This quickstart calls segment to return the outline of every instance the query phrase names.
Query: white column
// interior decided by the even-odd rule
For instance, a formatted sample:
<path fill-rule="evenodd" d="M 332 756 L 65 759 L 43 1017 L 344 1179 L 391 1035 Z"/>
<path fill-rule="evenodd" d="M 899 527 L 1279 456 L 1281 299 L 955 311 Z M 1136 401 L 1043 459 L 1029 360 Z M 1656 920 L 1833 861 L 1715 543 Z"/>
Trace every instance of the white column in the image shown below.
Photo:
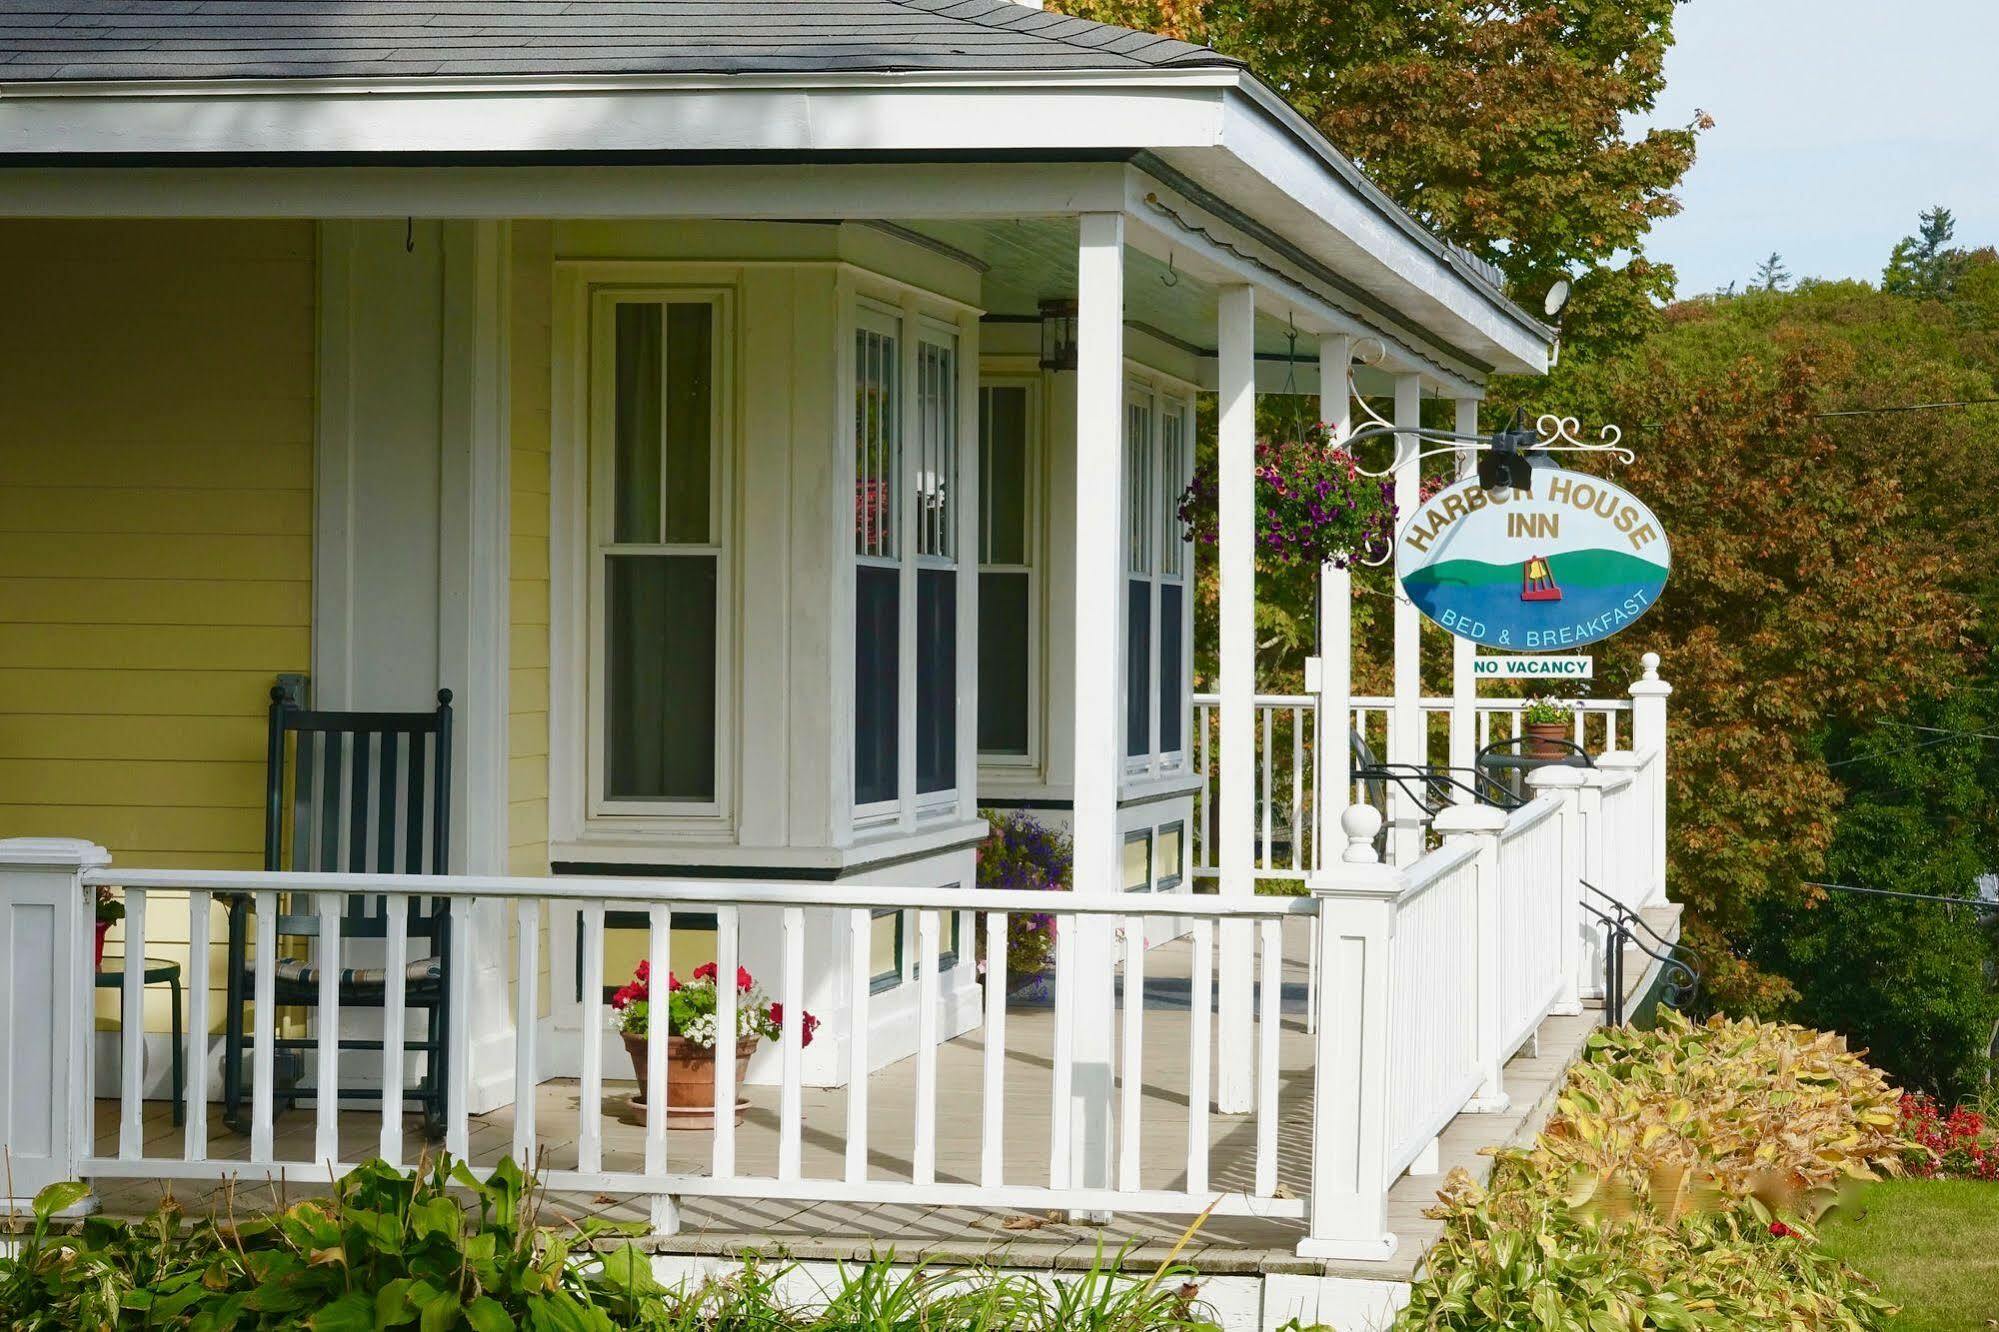
<path fill-rule="evenodd" d="M 1380 863 L 1372 846 L 1382 818 L 1371 805 L 1353 805 L 1340 818 L 1345 851 L 1312 878 L 1323 972 L 1316 994 L 1312 1163 L 1306 1237 L 1297 1246 L 1301 1257 L 1386 1261 L 1398 1244 L 1386 1218 L 1390 1002 L 1389 954 L 1401 877 L 1393 868 Z"/>
<path fill-rule="evenodd" d="M 1476 776 L 1470 770 L 1475 762 L 1477 746 L 1476 686 L 1475 667 L 1476 645 L 1468 639 L 1452 634 L 1452 705 L 1450 722 L 1448 763 L 1461 785 L 1454 790 L 1458 803 L 1466 803 L 1475 799 Z M 1456 415 L 1454 430 L 1460 434 L 1478 434 L 1479 399 L 1459 396 L 1455 401 Z M 1476 449 L 1462 444 L 1457 452 L 1457 474 L 1460 480 L 1476 474 Z"/>
<path fill-rule="evenodd" d="M 1220 892 L 1245 897 L 1254 894 L 1253 787 L 1255 776 L 1254 700 L 1255 682 L 1254 601 L 1254 293 L 1248 285 L 1237 285 L 1219 291 L 1218 367 L 1219 585 L 1219 730 Z M 1220 928 L 1219 1058 L 1217 1062 L 1216 1108 L 1223 1113 L 1246 1113 L 1253 1108 L 1252 930 L 1248 921 L 1224 921 Z"/>
<path fill-rule="evenodd" d="M 1426 738 L 1421 707 L 1421 617 L 1414 604 L 1398 594 L 1393 609 L 1393 698 L 1389 762 L 1420 765 L 1426 761 Z M 1393 423 L 1398 429 L 1394 489 L 1398 520 L 1416 512 L 1420 486 L 1420 442 L 1416 430 L 1420 426 L 1421 380 L 1416 373 L 1397 374 L 1394 385 Z M 1423 854 L 1422 810 L 1398 782 L 1389 784 L 1391 830 L 1389 844 L 1391 859 L 1398 867 L 1408 867 Z"/>
<path fill-rule="evenodd" d="M 79 880 L 82 870 L 110 863 L 105 849 L 81 840 L 23 838 L 0 841 L 0 997 L 0 1155 L 7 1167 L 0 1179 L 0 1215 L 26 1212 L 39 1189 L 80 1176 L 79 1161 L 93 1152 L 89 1078 L 94 1005 L 93 931 L 95 917 L 92 894 Z M 65 1215 L 95 1210 L 95 1200 L 87 1196 Z"/>
<path fill-rule="evenodd" d="M 1433 827 L 1448 845 L 1460 839 L 1473 839 L 1477 845 L 1475 903 L 1472 924 L 1472 952 L 1475 969 L 1476 1012 L 1470 1016 L 1475 1030 L 1477 1062 L 1481 1078 L 1480 1087 L 1465 1108 L 1468 1113 L 1497 1113 L 1508 1108 L 1510 1101 L 1502 1082 L 1500 969 L 1514 961 L 1500 956 L 1499 924 L 1499 837 L 1507 817 L 1494 806 L 1474 803 L 1454 806 L 1437 814 Z"/>
<path fill-rule="evenodd" d="M 1123 217 L 1119 214 L 1085 214 L 1079 219 L 1074 664 L 1076 700 L 1073 731 L 1075 892 L 1108 897 L 1120 892 L 1120 845 L 1117 831 L 1125 656 L 1120 631 L 1123 376 Z M 1075 925 L 1075 1000 L 1072 1135 L 1075 1151 L 1071 1179 L 1079 1188 L 1111 1185 L 1115 938 L 1108 917 L 1083 917 Z"/>
<path fill-rule="evenodd" d="M 1667 902 L 1667 702 L 1673 687 L 1659 676 L 1660 656 L 1652 652 L 1642 656 L 1643 677 L 1628 688 L 1633 701 L 1631 747 L 1637 754 L 1652 754 L 1646 791 L 1650 807 L 1646 815 L 1651 819 L 1649 892 L 1640 900 L 1647 905 Z"/>
<path fill-rule="evenodd" d="M 1327 564 L 1320 571 L 1318 742 L 1317 864 L 1323 868 L 1335 860 L 1341 847 L 1339 820 L 1351 796 L 1351 570 Z M 1349 389 L 1351 337 L 1339 334 L 1321 336 L 1319 347 L 1319 413 L 1336 443 L 1344 443 L 1352 433 L 1352 404 Z"/>

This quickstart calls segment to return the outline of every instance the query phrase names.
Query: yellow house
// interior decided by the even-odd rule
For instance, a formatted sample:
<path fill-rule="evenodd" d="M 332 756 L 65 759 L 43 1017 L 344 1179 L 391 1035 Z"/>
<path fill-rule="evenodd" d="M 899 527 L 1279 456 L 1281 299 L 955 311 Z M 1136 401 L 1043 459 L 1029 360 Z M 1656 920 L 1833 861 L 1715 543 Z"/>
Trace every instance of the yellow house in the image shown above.
<path fill-rule="evenodd" d="M 458 6 L 409 0 L 388 17 L 326 0 L 227 29 L 197 8 L 50 1 L 47 32 L 0 42 L 0 838 L 76 838 L 109 851 L 110 871 L 191 871 L 206 923 L 172 892 L 147 893 L 144 952 L 181 967 L 203 1087 L 228 1007 L 227 875 L 265 869 L 272 688 L 326 712 L 420 712 L 452 692 L 448 868 L 484 900 L 453 918 L 463 1112 L 509 1105 L 518 1078 L 597 1077 L 623 1059 L 601 1003 L 651 945 L 661 891 L 675 891 L 674 966 L 735 955 L 825 1019 L 818 1041 L 767 1043 L 747 1068 L 751 1082 L 834 1088 L 985 1022 L 969 889 L 988 808 L 1024 810 L 1073 830 L 1077 900 L 1155 894 L 1136 946 L 1214 924 L 1223 942 L 1215 1067 L 1218 1112 L 1251 1106 L 1251 776 L 1254 652 L 1248 503 L 1256 394 L 1295 391 L 1344 427 L 1356 396 L 1386 399 L 1413 432 L 1425 401 L 1448 399 L 1473 422 L 1489 376 L 1544 371 L 1553 331 L 1509 302 L 1490 269 L 1425 232 L 1249 71 L 1207 49 L 994 0 L 847 0 L 819 5 Z M 1196 464 L 1196 400 L 1217 393 L 1222 476 L 1222 790 L 1214 807 L 1192 697 L 1194 552 L 1176 514 Z M 1100 914 L 1062 938 L 1091 967 L 1063 1021 L 1075 1058 L 1111 1062 L 1115 934 Z M 167 1095 L 168 990 L 148 988 L 139 1072 L 101 1035 L 95 1076 L 137 1098 Z M 1195 903 L 1193 843 L 1219 837 L 1221 907 Z M 1078 1124 L 1108 1122 L 1110 1086 L 1077 1074 Z M 1312 817 L 1336 850 L 1340 799 Z M 97 991 L 98 1021 L 115 1027 L 121 993 Z M 1099 1134 L 1085 1176 L 1109 1171 Z"/>

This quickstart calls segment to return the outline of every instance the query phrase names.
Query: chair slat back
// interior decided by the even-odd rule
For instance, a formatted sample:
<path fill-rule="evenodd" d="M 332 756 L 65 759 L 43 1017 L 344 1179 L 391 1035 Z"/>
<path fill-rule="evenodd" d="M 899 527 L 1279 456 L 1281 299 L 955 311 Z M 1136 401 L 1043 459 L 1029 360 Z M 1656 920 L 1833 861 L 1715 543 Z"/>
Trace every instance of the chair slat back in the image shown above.
<path fill-rule="evenodd" d="M 451 690 L 439 690 L 437 708 L 426 712 L 331 712 L 302 708 L 280 687 L 272 689 L 268 736 L 265 859 L 266 869 L 305 872 L 448 872 L 451 748 Z M 386 897 L 351 893 L 342 910 L 342 934 L 368 938 L 386 933 Z M 280 933 L 317 933 L 311 894 L 296 894 L 279 919 Z M 444 898 L 410 898 L 409 931 L 429 936 L 444 917 Z"/>

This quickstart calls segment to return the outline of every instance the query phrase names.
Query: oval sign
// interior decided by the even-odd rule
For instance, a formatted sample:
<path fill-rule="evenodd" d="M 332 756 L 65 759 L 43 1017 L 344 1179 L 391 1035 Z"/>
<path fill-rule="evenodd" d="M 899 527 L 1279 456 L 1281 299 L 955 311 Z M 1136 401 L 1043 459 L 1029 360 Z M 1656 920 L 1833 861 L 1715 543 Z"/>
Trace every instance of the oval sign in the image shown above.
<path fill-rule="evenodd" d="M 1533 474 L 1535 494 L 1498 501 L 1473 479 L 1462 480 L 1431 498 L 1402 526 L 1397 539 L 1395 572 L 1406 594 L 1424 615 L 1454 635 L 1491 647 L 1530 652 L 1562 650 L 1602 640 L 1629 626 L 1656 603 L 1668 577 L 1671 550 L 1663 528 L 1649 508 L 1621 487 L 1594 476 L 1552 468 L 1536 468 Z"/>

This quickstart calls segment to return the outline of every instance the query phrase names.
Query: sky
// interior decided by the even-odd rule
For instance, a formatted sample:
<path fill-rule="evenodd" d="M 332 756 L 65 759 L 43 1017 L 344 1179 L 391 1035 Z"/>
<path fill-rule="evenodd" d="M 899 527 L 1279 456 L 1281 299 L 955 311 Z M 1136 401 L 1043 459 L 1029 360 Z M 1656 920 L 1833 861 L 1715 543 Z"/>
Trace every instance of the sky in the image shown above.
<path fill-rule="evenodd" d="M 1675 43 L 1666 60 L 1666 87 L 1651 123 L 1686 124 L 1702 109 L 1717 121 L 1700 139 L 1698 160 L 1679 190 L 1684 212 L 1655 226 L 1646 252 L 1677 266 L 1682 296 L 1747 282 L 1761 260 L 1776 250 L 1793 276 L 1877 280 L 1895 242 L 1916 229 L 1918 211 L 1941 202 L 1955 213 L 1959 245 L 1999 244 L 1999 0 L 1688 0 L 1675 17 Z"/>

